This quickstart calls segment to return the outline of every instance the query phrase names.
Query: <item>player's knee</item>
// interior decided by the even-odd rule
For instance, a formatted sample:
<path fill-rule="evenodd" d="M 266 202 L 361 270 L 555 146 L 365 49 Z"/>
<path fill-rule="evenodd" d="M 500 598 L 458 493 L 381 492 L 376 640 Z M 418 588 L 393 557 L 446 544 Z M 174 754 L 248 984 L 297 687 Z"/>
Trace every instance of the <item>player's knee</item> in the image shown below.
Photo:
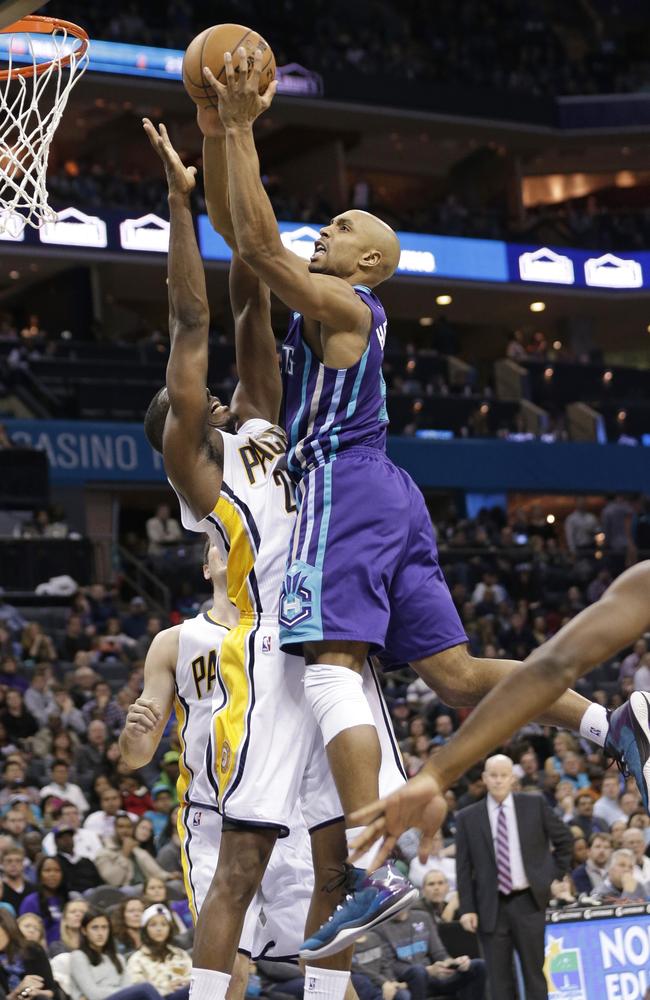
<path fill-rule="evenodd" d="M 325 745 L 329 744 L 339 733 L 347 729 L 363 725 L 375 726 L 375 722 L 363 689 L 363 678 L 354 671 L 344 666 L 324 664 L 311 664 L 306 669 L 304 682 L 306 698 L 314 714 L 322 733 Z"/>
<path fill-rule="evenodd" d="M 210 891 L 211 895 L 217 896 L 220 901 L 227 901 L 230 906 L 247 908 L 261 882 L 266 866 L 267 857 L 266 853 L 256 848 L 242 848 L 229 860 L 227 865 L 219 865 L 215 874 Z"/>
<path fill-rule="evenodd" d="M 474 703 L 477 684 L 477 659 L 471 656 L 466 645 L 462 644 L 433 655 L 412 665 L 418 674 L 448 707 L 463 707 Z"/>

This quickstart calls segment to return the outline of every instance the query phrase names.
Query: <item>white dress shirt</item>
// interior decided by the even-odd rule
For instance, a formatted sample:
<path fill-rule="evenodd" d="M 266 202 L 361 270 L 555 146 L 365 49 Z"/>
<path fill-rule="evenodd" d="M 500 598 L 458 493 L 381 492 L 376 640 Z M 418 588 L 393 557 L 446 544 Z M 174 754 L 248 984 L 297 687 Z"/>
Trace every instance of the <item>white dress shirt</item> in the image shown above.
<path fill-rule="evenodd" d="M 514 801 L 512 794 L 509 794 L 502 804 L 506 816 L 508 836 L 512 890 L 516 892 L 530 887 L 524 867 Z M 486 798 L 489 819 L 496 857 L 497 831 L 499 804 L 489 793 Z"/>
<path fill-rule="evenodd" d="M 61 785 L 54 782 L 50 782 L 40 790 L 41 800 L 48 796 L 55 796 L 65 801 L 68 801 L 74 804 L 82 815 L 86 814 L 89 810 L 89 805 L 83 792 L 79 785 L 69 782 L 64 785 Z"/>
<path fill-rule="evenodd" d="M 74 835 L 72 861 L 76 862 L 85 857 L 94 862 L 99 852 L 104 849 L 104 845 L 98 834 L 84 828 L 75 831 Z M 42 846 L 44 853 L 49 856 L 53 856 L 57 854 L 57 847 L 53 830 L 45 836 Z"/>

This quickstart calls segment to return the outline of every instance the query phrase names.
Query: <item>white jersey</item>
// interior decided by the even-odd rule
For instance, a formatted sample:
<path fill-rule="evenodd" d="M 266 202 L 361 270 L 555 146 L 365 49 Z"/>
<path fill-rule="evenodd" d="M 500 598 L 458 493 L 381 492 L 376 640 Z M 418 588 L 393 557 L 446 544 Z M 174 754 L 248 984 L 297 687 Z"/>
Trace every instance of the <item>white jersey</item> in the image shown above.
<path fill-rule="evenodd" d="M 277 615 L 289 544 L 296 512 L 293 483 L 286 469 L 286 435 L 282 429 L 265 420 L 253 419 L 242 425 L 237 434 L 222 433 L 224 447 L 223 478 L 220 495 L 213 511 L 199 522 L 195 519 L 183 498 L 179 495 L 182 522 L 185 529 L 206 533 L 221 549 L 227 562 L 228 597 L 243 615 Z"/>
<path fill-rule="evenodd" d="M 213 703 L 221 645 L 228 628 L 213 619 L 209 611 L 184 622 L 180 627 L 175 684 L 175 708 L 181 752 L 179 760 L 179 777 L 177 787 L 179 802 L 214 808 L 215 794 L 210 779 L 211 772 L 209 750 L 211 720 L 213 708 L 219 705 L 217 700 Z"/>

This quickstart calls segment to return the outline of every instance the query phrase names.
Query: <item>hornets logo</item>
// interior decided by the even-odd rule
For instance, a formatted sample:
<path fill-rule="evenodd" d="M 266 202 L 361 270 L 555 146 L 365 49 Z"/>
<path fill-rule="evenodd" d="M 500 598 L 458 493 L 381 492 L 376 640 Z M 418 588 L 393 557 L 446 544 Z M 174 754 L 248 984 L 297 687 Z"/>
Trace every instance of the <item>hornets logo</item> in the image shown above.
<path fill-rule="evenodd" d="M 286 576 L 283 586 L 280 601 L 280 609 L 279 620 L 282 625 L 289 629 L 309 619 L 312 614 L 312 593 L 305 585 L 305 576 L 300 574 Z"/>

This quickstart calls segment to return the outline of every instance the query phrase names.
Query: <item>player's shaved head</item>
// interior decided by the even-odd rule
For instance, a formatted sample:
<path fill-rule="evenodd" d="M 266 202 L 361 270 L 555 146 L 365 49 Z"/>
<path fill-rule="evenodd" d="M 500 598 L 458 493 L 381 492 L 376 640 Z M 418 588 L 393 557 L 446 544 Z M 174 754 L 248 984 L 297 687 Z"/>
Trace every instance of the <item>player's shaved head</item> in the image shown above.
<path fill-rule="evenodd" d="M 368 274 L 368 284 L 373 286 L 387 280 L 394 273 L 399 263 L 401 250 L 399 240 L 396 234 L 388 224 L 370 213 L 357 209 L 344 213 L 359 225 L 366 236 L 368 249 L 367 260 L 362 259 L 361 265 Z M 381 255 L 380 260 L 375 260 L 373 253 Z"/>
<path fill-rule="evenodd" d="M 334 275 L 352 283 L 363 283 L 370 287 L 375 287 L 390 277 L 397 268 L 400 258 L 400 245 L 396 234 L 385 222 L 368 212 L 354 209 L 339 214 L 320 230 L 320 239 L 315 241 L 314 253 L 310 259 L 309 268 L 312 272 Z"/>

